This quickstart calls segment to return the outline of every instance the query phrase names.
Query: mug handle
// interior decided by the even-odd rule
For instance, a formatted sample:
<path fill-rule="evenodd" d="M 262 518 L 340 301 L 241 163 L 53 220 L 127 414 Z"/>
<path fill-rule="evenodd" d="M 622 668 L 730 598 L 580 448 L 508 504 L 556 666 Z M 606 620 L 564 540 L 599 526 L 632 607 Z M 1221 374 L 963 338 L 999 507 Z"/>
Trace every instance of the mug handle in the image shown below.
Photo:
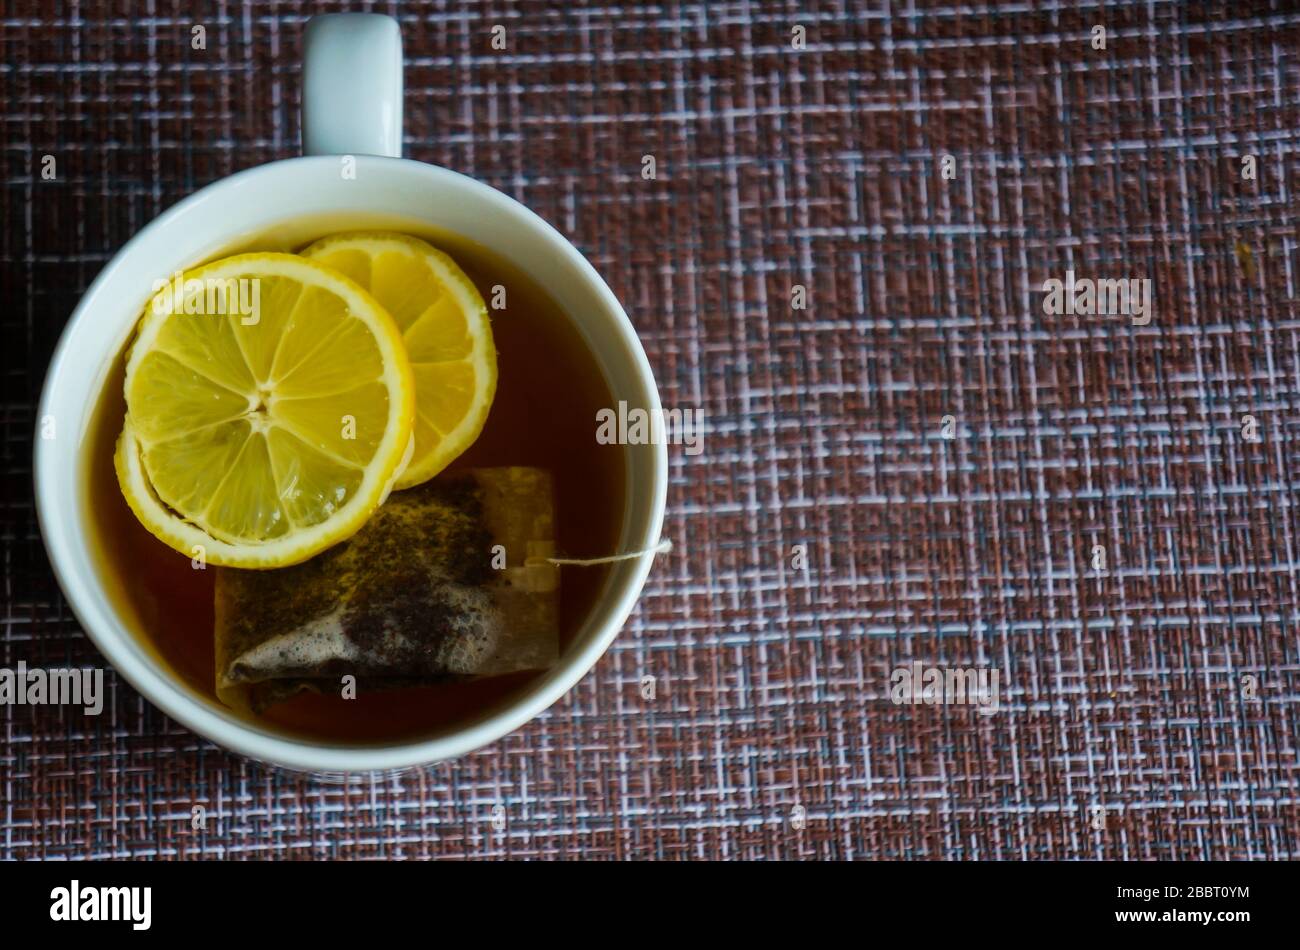
<path fill-rule="evenodd" d="M 309 20 L 305 30 L 301 112 L 304 155 L 343 155 L 360 154 L 401 157 L 402 143 L 403 69 L 400 28 L 396 20 L 386 15 L 353 13 L 318 16 Z"/>

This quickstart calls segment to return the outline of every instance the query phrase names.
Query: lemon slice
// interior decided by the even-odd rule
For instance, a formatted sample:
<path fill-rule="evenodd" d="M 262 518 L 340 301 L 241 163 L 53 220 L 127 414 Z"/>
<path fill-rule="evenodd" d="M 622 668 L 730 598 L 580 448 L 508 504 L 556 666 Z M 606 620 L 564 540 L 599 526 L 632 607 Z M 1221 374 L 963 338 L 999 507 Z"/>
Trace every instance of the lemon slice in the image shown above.
<path fill-rule="evenodd" d="M 408 488 L 433 478 L 477 439 L 486 421 L 495 393 L 497 377 L 496 354 L 486 307 L 475 286 L 451 257 L 418 239 L 392 232 L 352 232 L 325 237 L 300 253 L 341 272 L 368 290 L 392 316 L 401 330 L 414 375 L 416 390 L 415 450 L 410 463 L 395 484 L 398 489 Z"/>
<path fill-rule="evenodd" d="M 249 568 L 271 568 L 295 564 L 354 534 L 388 494 L 413 443 L 414 381 L 397 326 L 369 294 L 341 274 L 292 254 L 257 253 L 235 256 L 200 267 L 155 295 L 139 324 L 125 371 L 126 419 L 114 458 L 119 482 L 130 507 L 149 531 L 177 551 L 213 564 Z"/>

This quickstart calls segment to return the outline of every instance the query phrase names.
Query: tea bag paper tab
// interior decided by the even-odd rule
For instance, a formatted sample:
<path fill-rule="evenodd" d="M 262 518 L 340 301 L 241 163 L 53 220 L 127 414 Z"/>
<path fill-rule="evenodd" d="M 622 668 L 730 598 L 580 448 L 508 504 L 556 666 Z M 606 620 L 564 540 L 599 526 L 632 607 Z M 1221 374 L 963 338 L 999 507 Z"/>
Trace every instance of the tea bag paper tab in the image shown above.
<path fill-rule="evenodd" d="M 259 710 L 305 689 L 340 690 L 343 675 L 352 674 L 361 689 L 430 684 L 445 680 L 549 668 L 558 657 L 558 576 L 538 574 L 534 551 L 554 549 L 551 475 L 537 468 L 478 468 L 393 494 L 354 537 L 297 566 L 268 571 L 217 568 L 215 589 L 217 693 L 229 706 Z"/>

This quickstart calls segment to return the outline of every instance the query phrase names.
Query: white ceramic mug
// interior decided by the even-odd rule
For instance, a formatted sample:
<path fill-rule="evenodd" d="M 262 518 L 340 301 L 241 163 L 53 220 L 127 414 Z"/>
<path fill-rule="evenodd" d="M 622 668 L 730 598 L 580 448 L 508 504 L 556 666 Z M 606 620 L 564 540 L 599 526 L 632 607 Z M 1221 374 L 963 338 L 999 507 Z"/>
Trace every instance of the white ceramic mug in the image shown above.
<path fill-rule="evenodd" d="M 614 565 L 599 603 L 553 668 L 506 704 L 433 737 L 378 745 L 336 745 L 294 737 L 244 720 L 182 682 L 135 638 L 115 609 L 91 555 L 81 460 L 99 393 L 150 295 L 154 280 L 226 252 L 249 236 L 277 232 L 289 239 L 305 219 L 346 217 L 354 227 L 381 227 L 413 222 L 455 232 L 503 255 L 529 275 L 557 301 L 583 335 L 604 373 L 614 398 L 659 413 L 660 401 L 649 363 L 633 327 L 617 299 L 586 259 L 557 231 L 520 203 L 482 183 L 443 168 L 401 159 L 401 40 L 396 21 L 380 15 L 348 14 L 316 18 L 307 25 L 303 105 L 305 156 L 256 167 L 209 185 L 162 214 L 120 249 L 91 285 L 62 334 L 45 380 L 38 420 L 53 420 L 54 438 L 37 438 L 34 463 L 36 503 L 44 542 L 59 583 L 82 626 L 120 675 L 169 716 L 225 748 L 288 768 L 328 773 L 401 768 L 456 756 L 500 738 L 550 706 L 590 670 L 620 630 L 637 599 L 653 561 L 653 553 Z M 659 540 L 666 498 L 667 454 L 664 444 L 625 445 L 627 482 L 620 550 L 651 550 Z"/>

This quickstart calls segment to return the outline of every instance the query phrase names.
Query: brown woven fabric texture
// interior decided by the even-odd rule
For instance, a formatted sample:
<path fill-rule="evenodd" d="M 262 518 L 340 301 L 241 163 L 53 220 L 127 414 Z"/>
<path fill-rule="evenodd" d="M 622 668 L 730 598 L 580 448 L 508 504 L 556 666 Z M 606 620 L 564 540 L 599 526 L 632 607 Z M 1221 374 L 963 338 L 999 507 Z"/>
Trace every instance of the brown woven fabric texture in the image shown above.
<path fill-rule="evenodd" d="M 1300 452 L 1300 314 L 1297 310 L 1296 148 L 1300 145 L 1300 14 L 1289 4 L 1043 4 L 1039 12 L 938 4 L 857 3 L 372 4 L 400 19 L 406 52 L 406 156 L 469 173 L 528 204 L 579 246 L 610 284 L 638 328 L 668 407 L 702 409 L 709 423 L 701 455 L 670 448 L 669 555 L 659 559 L 637 610 L 600 664 L 559 705 L 490 748 L 423 770 L 329 785 L 242 761 L 168 720 L 110 671 L 103 715 L 53 707 L 2 706 L 0 857 L 1072 858 L 1291 858 L 1300 848 L 1297 456 Z M 298 153 L 301 39 L 307 16 L 343 7 L 289 2 L 56 4 L 22 0 L 4 4 L 0 85 L 3 330 L 3 667 L 101 664 L 61 596 L 40 541 L 30 486 L 40 382 L 61 328 L 94 275 L 136 230 L 190 192 L 231 172 Z M 932 670 L 999 677 L 975 702 L 898 693 L 899 678 Z M 1053 307 L 1044 282 L 1133 280 L 1104 307 Z M 506 26 L 507 49 L 491 49 L 492 26 Z M 206 26 L 207 50 L 191 48 L 193 25 Z M 57 179 L 41 179 L 43 156 L 57 157 Z"/>

